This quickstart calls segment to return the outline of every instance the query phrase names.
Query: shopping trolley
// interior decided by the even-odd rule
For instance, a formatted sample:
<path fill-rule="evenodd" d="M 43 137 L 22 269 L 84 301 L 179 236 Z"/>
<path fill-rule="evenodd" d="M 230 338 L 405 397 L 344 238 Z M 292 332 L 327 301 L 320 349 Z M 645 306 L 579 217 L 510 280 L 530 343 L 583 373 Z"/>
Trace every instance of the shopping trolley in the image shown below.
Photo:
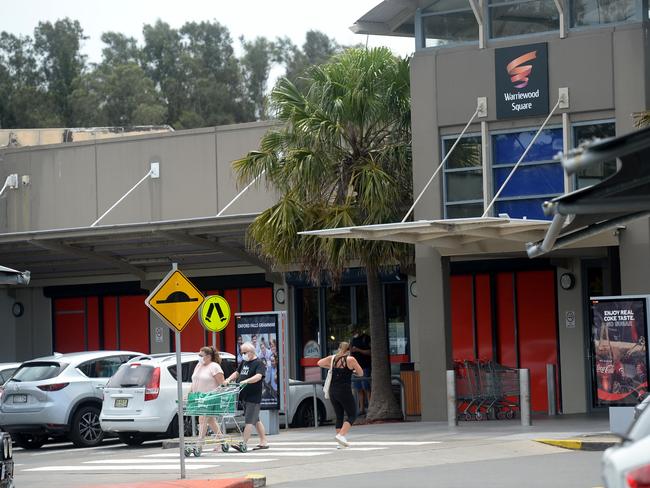
<path fill-rule="evenodd" d="M 203 448 L 209 445 L 220 445 L 223 452 L 228 452 L 231 446 L 235 446 L 241 452 L 246 452 L 247 448 L 243 438 L 243 433 L 235 418 L 237 413 L 238 397 L 245 384 L 232 384 L 221 386 L 215 390 L 207 393 L 190 393 L 184 405 L 183 411 L 185 416 L 209 416 L 216 417 L 217 423 L 220 427 L 221 432 L 213 433 L 213 437 L 201 439 L 197 437 L 192 437 L 185 440 L 185 456 L 193 455 L 197 457 L 201 455 Z M 228 423 L 233 422 L 236 431 L 234 435 L 227 433 Z"/>

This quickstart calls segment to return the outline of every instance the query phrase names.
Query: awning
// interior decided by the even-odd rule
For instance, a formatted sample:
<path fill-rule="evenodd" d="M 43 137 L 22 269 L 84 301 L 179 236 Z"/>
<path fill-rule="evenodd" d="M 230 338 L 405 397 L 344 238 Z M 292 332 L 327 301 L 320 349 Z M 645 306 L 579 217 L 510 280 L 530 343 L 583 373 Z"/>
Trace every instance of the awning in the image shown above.
<path fill-rule="evenodd" d="M 25 286 L 29 284 L 30 280 L 30 271 L 25 271 L 21 272 L 4 266 L 0 266 L 0 285 L 21 285 Z"/>
<path fill-rule="evenodd" d="M 333 238 L 358 238 L 368 240 L 381 240 L 433 246 L 442 256 L 455 256 L 485 254 L 520 253 L 524 251 L 526 242 L 541 239 L 548 230 L 550 222 L 542 220 L 514 219 L 503 217 L 485 217 L 483 218 L 472 218 L 437 220 L 421 220 L 412 222 L 394 223 L 320 230 L 303 232 L 299 234 Z M 617 245 L 617 238 L 611 234 L 602 234 L 580 243 L 579 247 L 588 247 Z"/>
<path fill-rule="evenodd" d="M 618 158 L 620 162 L 617 172 L 598 184 L 560 196 L 544 204 L 544 212 L 548 215 L 553 215 L 553 223 L 542 241 L 532 242 L 526 246 L 529 257 L 536 257 L 552 250 L 574 245 L 605 231 L 616 228 L 638 218 L 650 216 L 650 128 L 622 136 L 601 141 L 580 148 L 570 153 L 561 161 L 568 174 L 573 174 L 585 168 Z"/>
<path fill-rule="evenodd" d="M 136 223 L 0 234 L 0 257 L 6 265 L 19 269 L 31 270 L 32 285 L 39 286 L 89 282 L 100 280 L 143 280 L 155 279 L 168 271 L 172 262 L 176 262 L 184 272 L 202 273 L 220 271 L 224 273 L 235 274 L 247 267 L 256 272 L 270 272 L 268 265 L 246 250 L 246 234 L 248 227 L 258 214 L 243 214 L 230 216 L 212 217 L 145 223 Z"/>

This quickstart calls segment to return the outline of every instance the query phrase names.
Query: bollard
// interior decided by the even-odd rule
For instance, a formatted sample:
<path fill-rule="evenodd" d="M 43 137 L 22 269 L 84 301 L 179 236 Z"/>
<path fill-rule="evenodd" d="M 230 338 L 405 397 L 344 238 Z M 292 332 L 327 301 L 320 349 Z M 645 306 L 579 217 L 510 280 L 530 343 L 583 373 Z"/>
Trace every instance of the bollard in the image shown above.
<path fill-rule="evenodd" d="M 316 384 L 313 384 L 313 398 L 314 406 L 313 404 L 314 410 L 314 427 L 317 428 L 318 426 L 318 416 L 317 399 Z"/>
<path fill-rule="evenodd" d="M 557 415 L 556 401 L 555 376 L 555 364 L 547 364 L 546 367 L 547 389 L 548 409 L 548 415 L 553 416 Z"/>
<path fill-rule="evenodd" d="M 530 426 L 531 424 L 530 400 L 529 379 L 529 369 L 520 369 L 519 372 L 520 378 L 520 404 L 521 426 Z"/>
<path fill-rule="evenodd" d="M 453 427 L 458 425 L 456 410 L 456 400 L 455 377 L 455 370 L 447 370 L 447 404 L 448 422 L 448 426 Z"/>

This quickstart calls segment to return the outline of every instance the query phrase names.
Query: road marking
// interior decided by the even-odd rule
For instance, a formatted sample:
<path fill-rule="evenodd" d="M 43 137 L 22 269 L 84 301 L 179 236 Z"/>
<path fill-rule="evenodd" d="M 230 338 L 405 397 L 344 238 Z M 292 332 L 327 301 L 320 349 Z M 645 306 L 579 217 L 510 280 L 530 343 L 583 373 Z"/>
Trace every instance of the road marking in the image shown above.
<path fill-rule="evenodd" d="M 94 465 L 70 466 L 50 466 L 27 469 L 20 471 L 24 472 L 63 471 L 105 471 L 128 470 L 179 470 L 179 464 L 150 464 L 148 465 L 124 465 L 118 466 L 112 465 L 108 466 Z M 218 467 L 221 465 L 215 464 L 188 464 L 185 469 L 194 470 L 205 469 Z"/>
<path fill-rule="evenodd" d="M 438 444 L 442 441 L 350 441 L 350 446 L 417 446 Z M 309 441 L 305 442 L 293 441 L 280 441 L 278 442 L 271 442 L 268 444 L 272 447 L 277 446 L 289 446 L 293 445 L 295 446 L 306 445 L 321 446 L 319 445 L 328 446 L 336 445 L 336 441 Z"/>
<path fill-rule="evenodd" d="M 210 463 L 233 462 L 253 463 L 254 462 L 265 462 L 276 461 L 276 459 L 267 458 L 243 459 L 203 458 L 188 458 L 185 459 L 186 463 L 195 464 Z M 83 463 L 84 465 L 93 464 L 133 464 L 142 463 L 143 459 L 112 459 L 106 460 L 88 461 Z M 143 461 L 158 463 L 164 463 L 170 461 L 169 459 L 147 459 Z"/>
<path fill-rule="evenodd" d="M 310 457 L 330 454 L 333 452 L 324 450 L 305 452 L 298 451 L 290 452 L 277 452 L 273 449 L 262 452 L 251 452 L 241 453 L 235 452 L 223 453 L 219 455 L 219 459 L 230 457 L 252 457 L 257 458 L 272 455 L 272 456 L 291 457 Z M 142 456 L 148 458 L 177 458 L 181 455 L 178 453 L 163 453 L 161 454 L 154 454 Z M 216 455 L 218 453 L 212 453 Z"/>

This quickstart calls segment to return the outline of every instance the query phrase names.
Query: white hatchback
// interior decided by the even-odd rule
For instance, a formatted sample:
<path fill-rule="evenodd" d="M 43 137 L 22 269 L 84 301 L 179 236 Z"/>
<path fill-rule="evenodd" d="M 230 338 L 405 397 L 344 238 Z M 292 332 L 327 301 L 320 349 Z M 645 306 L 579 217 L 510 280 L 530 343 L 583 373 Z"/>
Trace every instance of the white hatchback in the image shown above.
<path fill-rule="evenodd" d="M 175 352 L 155 355 L 140 356 L 122 365 L 109 381 L 104 390 L 104 399 L 99 421 L 103 431 L 117 434 L 121 441 L 129 445 L 138 445 L 148 439 L 158 437 L 178 437 L 177 402 L 176 361 Z M 182 353 L 181 358 L 182 367 L 183 395 L 188 394 L 191 383 L 191 377 L 199 358 L 197 353 Z M 221 365 L 227 377 L 235 368 L 235 356 L 221 351 Z M 186 432 L 189 433 L 189 425 L 186 419 Z"/>
<path fill-rule="evenodd" d="M 625 488 L 650 486 L 650 410 L 646 408 L 632 424 L 620 445 L 609 448 L 604 452 L 602 460 L 602 468 L 603 480 L 607 488 Z"/>

